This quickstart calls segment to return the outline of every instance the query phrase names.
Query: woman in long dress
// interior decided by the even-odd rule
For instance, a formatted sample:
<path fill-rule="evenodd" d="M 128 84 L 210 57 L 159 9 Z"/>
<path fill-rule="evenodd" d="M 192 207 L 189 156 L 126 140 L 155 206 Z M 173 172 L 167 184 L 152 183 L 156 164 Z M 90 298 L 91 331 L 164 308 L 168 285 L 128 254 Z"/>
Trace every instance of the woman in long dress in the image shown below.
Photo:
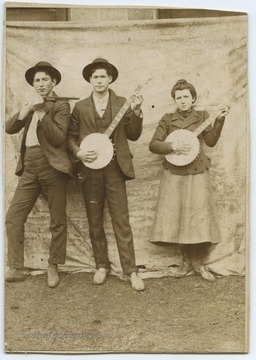
<path fill-rule="evenodd" d="M 178 243 L 184 258 L 183 265 L 175 276 L 185 276 L 191 267 L 204 278 L 210 281 L 215 280 L 215 276 L 204 267 L 203 260 L 210 245 L 221 242 L 221 234 L 218 219 L 216 215 L 210 178 L 209 174 L 210 160 L 205 154 L 201 145 L 200 153 L 193 162 L 182 166 L 173 165 L 165 159 L 163 163 L 163 174 L 160 182 L 156 212 L 151 232 L 150 243 Z M 197 94 L 193 85 L 182 79 L 173 86 L 171 94 L 177 106 L 176 112 L 165 114 L 159 122 L 149 146 L 151 152 L 164 155 L 174 152 L 178 154 L 187 154 L 191 149 L 191 145 L 185 140 L 165 141 L 168 135 L 175 130 L 182 129 L 193 131 L 205 121 L 209 116 L 206 111 L 197 111 L 193 108 L 197 98 Z M 213 126 L 209 126 L 199 135 L 198 140 L 202 146 L 203 140 L 208 146 L 213 147 L 218 142 L 228 110 L 223 110 L 220 115 L 216 118 Z"/>

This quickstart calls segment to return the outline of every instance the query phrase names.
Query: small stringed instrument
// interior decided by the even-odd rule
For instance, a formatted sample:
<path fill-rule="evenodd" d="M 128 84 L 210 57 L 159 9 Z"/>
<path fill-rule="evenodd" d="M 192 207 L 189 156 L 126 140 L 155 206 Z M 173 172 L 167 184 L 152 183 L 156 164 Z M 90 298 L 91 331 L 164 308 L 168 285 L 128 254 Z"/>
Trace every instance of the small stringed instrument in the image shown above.
<path fill-rule="evenodd" d="M 93 169 L 99 169 L 103 168 L 109 164 L 113 157 L 114 153 L 114 148 L 113 144 L 109 138 L 115 129 L 130 106 L 133 100 L 133 95 L 131 95 L 125 102 L 105 132 L 106 133 L 93 133 L 86 136 L 82 141 L 80 145 L 80 149 L 86 151 L 92 150 L 96 150 L 98 155 L 96 159 L 92 162 L 83 161 L 83 164 L 87 167 Z M 143 86 L 146 85 L 151 78 L 147 79 L 138 85 L 135 91 L 136 92 L 140 91 Z"/>
<path fill-rule="evenodd" d="M 184 154 L 178 154 L 173 151 L 170 153 L 165 155 L 166 160 L 172 164 L 178 166 L 184 166 L 189 164 L 196 159 L 200 152 L 200 143 L 198 137 L 215 119 L 211 117 L 205 120 L 198 128 L 193 131 L 182 129 L 176 130 L 169 134 L 165 140 L 169 142 L 180 141 L 184 142 L 190 146 L 190 150 Z M 218 116 L 224 112 L 229 110 L 230 106 L 226 105 L 226 106 L 222 108 Z"/>
<path fill-rule="evenodd" d="M 63 97 L 47 96 L 43 98 L 48 101 L 55 101 L 53 102 L 60 101 L 65 101 L 74 100 L 78 100 L 81 98 L 73 97 Z"/>

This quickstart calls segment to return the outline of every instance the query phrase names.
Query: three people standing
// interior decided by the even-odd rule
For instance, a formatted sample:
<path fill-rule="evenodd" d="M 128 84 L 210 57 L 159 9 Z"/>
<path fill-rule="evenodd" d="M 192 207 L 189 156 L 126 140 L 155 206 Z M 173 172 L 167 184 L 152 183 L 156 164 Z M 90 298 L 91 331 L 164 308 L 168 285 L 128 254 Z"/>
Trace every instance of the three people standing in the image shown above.
<path fill-rule="evenodd" d="M 143 99 L 139 91 L 133 94 L 129 109 L 125 113 L 110 136 L 116 150 L 112 159 L 105 167 L 95 168 L 86 165 L 94 162 L 99 157 L 99 149 L 96 143 L 87 150 L 80 146 L 84 138 L 94 133 L 104 134 L 126 102 L 125 98 L 117 95 L 108 87 L 118 78 L 118 71 L 116 67 L 103 58 L 98 58 L 83 68 L 83 77 L 92 87 L 93 91 L 89 97 L 76 103 L 71 116 L 68 102 L 59 100 L 53 89 L 61 80 L 61 73 L 50 64 L 42 61 L 26 71 L 25 78 L 42 98 L 43 102 L 35 105 L 28 103 L 16 114 L 6 122 L 6 132 L 12 135 L 24 129 L 21 145 L 21 153 L 16 172 L 20 179 L 12 201 L 6 216 L 6 228 L 8 240 L 8 264 L 10 268 L 6 275 L 6 281 L 24 281 L 24 225 L 39 195 L 43 194 L 48 203 L 51 220 L 50 227 L 52 235 L 48 263 L 48 287 L 55 287 L 59 284 L 58 264 L 65 264 L 67 234 L 66 203 L 67 180 L 74 175 L 69 154 L 77 163 L 77 167 L 82 179 L 81 184 L 89 226 L 89 231 L 96 267 L 94 283 L 99 285 L 105 282 L 110 266 L 107 243 L 103 222 L 104 202 L 107 200 L 123 273 L 128 275 L 133 289 L 139 291 L 144 289 L 144 284 L 137 272 L 132 231 L 130 226 L 126 185 L 126 181 L 135 177 L 131 154 L 129 149 L 128 140 L 135 141 L 141 136 L 143 118 L 141 110 Z M 209 281 L 216 279 L 204 266 L 203 259 L 210 245 L 221 242 L 221 236 L 218 221 L 214 207 L 209 174 L 209 160 L 202 149 L 194 162 L 184 166 L 176 166 L 164 161 L 164 170 L 159 189 L 157 208 L 150 241 L 154 242 L 179 243 L 184 259 L 183 265 L 176 275 L 183 276 L 189 271 L 191 264 L 196 272 Z M 197 97 L 195 87 L 185 80 L 179 80 L 170 91 L 178 109 L 174 112 L 163 116 L 149 145 L 150 150 L 157 154 L 167 154 L 173 152 L 177 154 L 186 154 L 190 148 L 189 143 L 175 141 L 171 142 L 165 141 L 169 133 L 181 128 L 193 131 L 209 117 L 207 111 L 196 111 L 193 106 Z M 208 126 L 199 137 L 200 144 L 204 141 L 209 146 L 214 146 L 218 142 L 227 112 L 224 111 L 216 120 L 213 127 Z"/>

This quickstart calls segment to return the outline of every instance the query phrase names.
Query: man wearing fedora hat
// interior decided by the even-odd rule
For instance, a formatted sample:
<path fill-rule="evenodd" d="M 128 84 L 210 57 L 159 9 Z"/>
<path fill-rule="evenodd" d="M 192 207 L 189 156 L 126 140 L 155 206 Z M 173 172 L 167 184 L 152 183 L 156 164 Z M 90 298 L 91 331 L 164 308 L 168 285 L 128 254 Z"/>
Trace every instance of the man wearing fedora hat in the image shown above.
<path fill-rule="evenodd" d="M 72 164 L 66 149 L 66 135 L 70 120 L 70 107 L 67 101 L 59 101 L 53 90 L 54 86 L 60 83 L 62 74 L 48 62 L 42 61 L 25 71 L 25 80 L 31 85 L 44 101 L 38 104 L 27 103 L 13 116 L 6 123 L 6 132 L 11 135 L 23 130 L 21 145 L 20 156 L 16 170 L 16 175 L 20 176 L 17 188 L 6 216 L 6 229 L 8 240 L 8 261 L 9 269 L 6 274 L 6 281 L 21 281 L 25 278 L 23 270 L 24 266 L 24 228 L 27 218 L 40 194 L 44 196 L 48 204 L 50 216 L 51 243 L 49 253 L 47 277 L 49 287 L 55 287 L 59 284 L 58 265 L 65 263 L 67 233 L 66 208 L 66 195 L 67 181 L 72 175 Z M 53 101 L 47 100 L 47 97 L 53 97 Z"/>
<path fill-rule="evenodd" d="M 87 214 L 91 241 L 96 267 L 96 272 L 94 276 L 94 284 L 101 284 L 105 282 L 110 265 L 107 250 L 107 241 L 103 226 L 103 211 L 105 198 L 107 199 L 109 210 L 116 239 L 120 260 L 123 272 L 129 276 L 133 290 L 144 290 L 144 283 L 137 273 L 132 232 L 130 226 L 125 181 L 135 177 L 132 161 L 127 139 L 135 141 L 140 137 L 142 130 L 142 114 L 140 109 L 143 99 L 139 93 L 134 93 L 131 105 L 113 132 L 111 137 L 115 147 L 115 153 L 111 162 L 103 168 L 95 169 L 85 166 L 83 162 L 93 163 L 98 156 L 97 149 L 82 150 L 79 146 L 85 137 L 93 133 L 104 133 L 126 101 L 126 99 L 116 95 L 108 86 L 118 78 L 118 69 L 104 58 L 97 58 L 83 69 L 83 78 L 93 86 L 93 92 L 89 97 L 76 103 L 71 116 L 71 122 L 68 132 L 68 147 L 71 154 L 78 162 L 78 169 L 82 177 L 82 188 Z"/>

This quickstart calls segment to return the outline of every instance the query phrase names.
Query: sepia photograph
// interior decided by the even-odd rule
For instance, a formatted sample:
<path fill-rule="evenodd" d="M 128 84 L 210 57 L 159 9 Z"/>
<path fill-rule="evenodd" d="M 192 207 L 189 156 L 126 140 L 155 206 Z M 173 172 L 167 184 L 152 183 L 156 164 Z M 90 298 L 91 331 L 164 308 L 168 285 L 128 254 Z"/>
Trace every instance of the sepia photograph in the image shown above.
<path fill-rule="evenodd" d="M 4 33 L 2 54 L 2 143 L 4 202 L 3 214 L 4 292 L 4 353 L 93 354 L 249 354 L 250 305 L 249 262 L 250 230 L 250 115 L 248 101 L 248 13 L 244 11 L 171 6 L 85 5 L 6 1 L 4 5 L 3 24 Z"/>

